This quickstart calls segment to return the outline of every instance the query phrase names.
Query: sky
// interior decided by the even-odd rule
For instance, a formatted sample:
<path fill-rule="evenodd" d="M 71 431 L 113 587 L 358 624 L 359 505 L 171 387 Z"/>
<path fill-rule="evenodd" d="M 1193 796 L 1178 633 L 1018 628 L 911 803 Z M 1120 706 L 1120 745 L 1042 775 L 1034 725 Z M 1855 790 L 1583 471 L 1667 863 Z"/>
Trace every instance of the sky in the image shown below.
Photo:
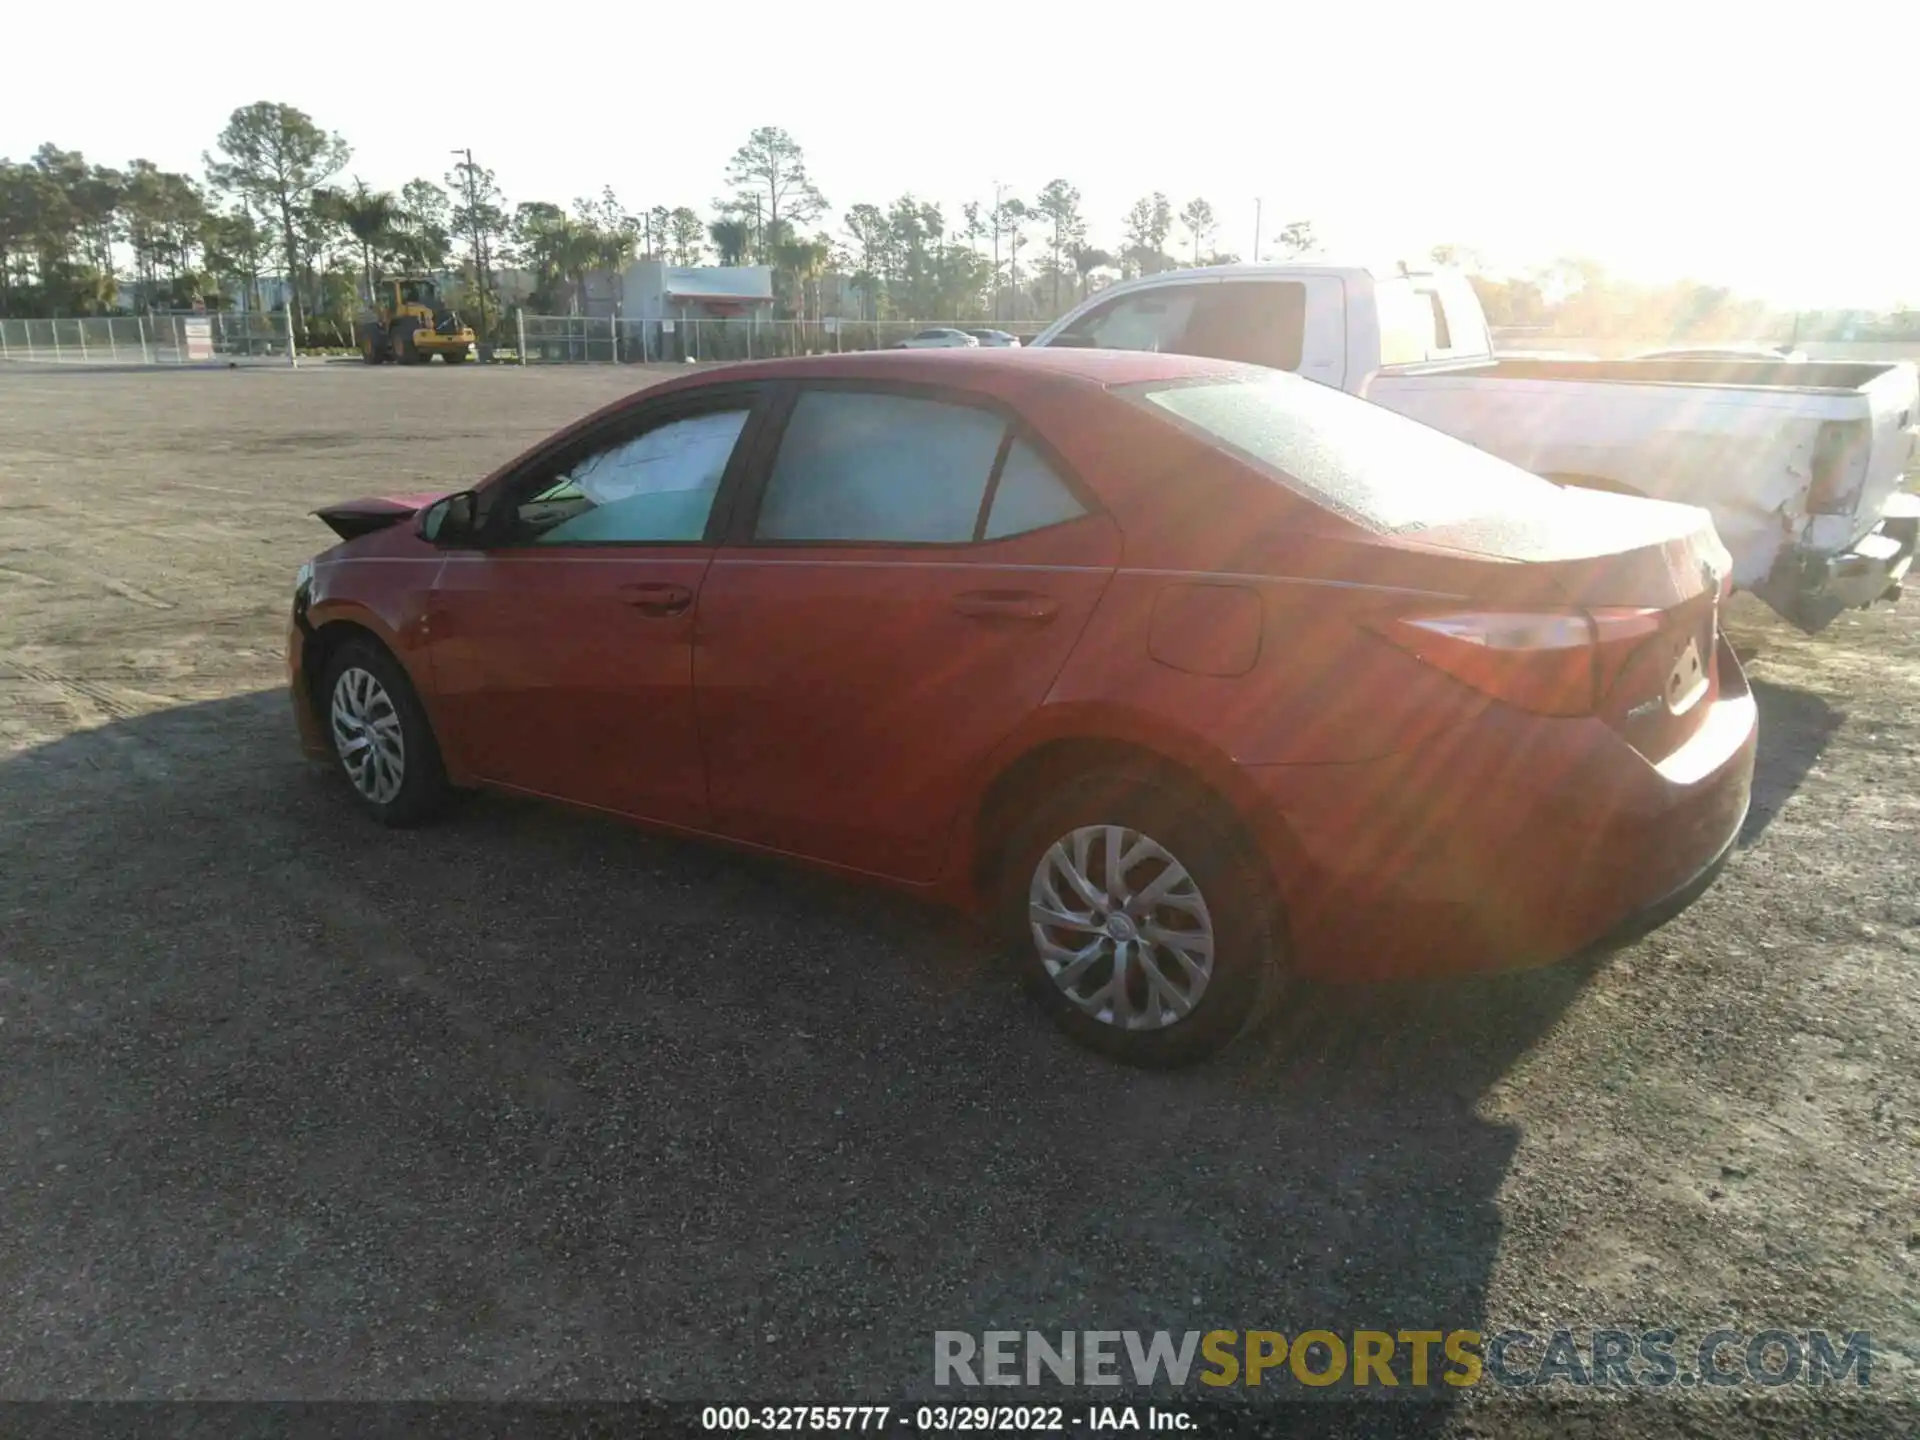
<path fill-rule="evenodd" d="M 1472 248 L 1491 270 L 1519 272 L 1562 256 L 1587 257 L 1632 280 L 1696 279 L 1797 309 L 1920 303 L 1920 90 L 1912 64 L 1913 0 L 1768 6 L 1703 0 L 1337 5 L 1210 3 L 1204 6 L 846 0 L 812 9 L 747 1 L 676 8 L 580 0 L 554 13 L 493 6 L 438 8 L 430 24 L 365 0 L 338 0 L 319 10 L 206 0 L 190 27 L 206 59 L 89 61 L 72 50 L 71 17 L 44 5 L 8 17 L 0 154 L 23 160 L 44 140 L 114 165 L 138 156 L 195 173 L 230 110 L 261 98 L 296 104 L 355 147 L 346 174 L 391 189 L 420 174 L 439 179 L 461 146 L 494 171 L 508 198 L 567 202 L 610 185 L 629 209 L 690 204 L 704 213 L 723 192 L 726 161 L 755 125 L 782 125 L 803 145 L 833 232 L 849 205 L 913 193 L 941 204 L 957 229 L 961 202 L 1034 193 L 1056 176 L 1080 188 L 1093 244 L 1118 247 L 1123 213 L 1142 194 L 1208 198 L 1222 222 L 1216 246 L 1251 257 L 1258 204 L 1264 253 L 1284 222 L 1310 219 L 1330 259 L 1417 259 L 1442 242 Z M 151 8 L 108 0 L 88 7 L 89 25 L 126 37 L 152 31 Z"/>

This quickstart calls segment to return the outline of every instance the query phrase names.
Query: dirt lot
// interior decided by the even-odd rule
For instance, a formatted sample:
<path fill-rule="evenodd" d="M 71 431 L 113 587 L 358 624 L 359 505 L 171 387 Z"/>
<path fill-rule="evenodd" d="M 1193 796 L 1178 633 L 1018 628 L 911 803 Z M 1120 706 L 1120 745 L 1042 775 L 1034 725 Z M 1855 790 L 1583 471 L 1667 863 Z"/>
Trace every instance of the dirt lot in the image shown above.
<path fill-rule="evenodd" d="M 1765 720 L 1757 810 L 1717 888 L 1662 931 L 1603 962 L 1481 982 L 1309 993 L 1272 1033 L 1208 1069 L 1167 1078 L 1110 1069 L 1057 1039 L 962 926 L 897 900 L 588 819 L 489 799 L 435 830 L 389 835 L 360 819 L 331 775 L 296 758 L 279 659 L 293 570 L 328 539 L 311 507 L 378 488 L 457 484 L 638 379 L 616 372 L 325 368 L 299 372 L 0 373 L 0 1396 L 645 1396 L 847 1401 L 925 1393 L 933 1329 L 1675 1327 L 1870 1329 L 1879 1396 L 1920 1394 L 1920 605 L 1848 618 L 1811 643 L 1741 608 Z M 1607 1410 L 1633 1429 L 1714 1428 L 1700 1392 Z M 1402 1428 L 1480 1434 L 1472 1403 L 1399 1414 Z M 1871 1433 L 1896 1417 L 1883 1398 L 1821 1425 Z M 1555 1429 L 1535 1408 L 1495 1428 Z"/>

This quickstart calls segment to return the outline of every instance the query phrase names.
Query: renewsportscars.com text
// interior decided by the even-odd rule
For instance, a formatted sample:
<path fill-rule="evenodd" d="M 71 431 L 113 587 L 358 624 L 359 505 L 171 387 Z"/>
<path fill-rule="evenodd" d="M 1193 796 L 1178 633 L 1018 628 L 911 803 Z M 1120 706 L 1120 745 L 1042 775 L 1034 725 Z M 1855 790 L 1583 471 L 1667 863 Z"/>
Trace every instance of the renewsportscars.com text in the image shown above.
<path fill-rule="evenodd" d="M 1529 1331 L 1423 1330 L 1185 1331 L 935 1331 L 934 1382 L 937 1386 L 1164 1386 L 1177 1387 L 1343 1386 L 1417 1389 L 1493 1385 L 1514 1389 L 1550 1387 L 1603 1388 L 1872 1385 L 1872 1339 L 1866 1331 L 1713 1330 L 1690 1339 L 1669 1328 Z"/>

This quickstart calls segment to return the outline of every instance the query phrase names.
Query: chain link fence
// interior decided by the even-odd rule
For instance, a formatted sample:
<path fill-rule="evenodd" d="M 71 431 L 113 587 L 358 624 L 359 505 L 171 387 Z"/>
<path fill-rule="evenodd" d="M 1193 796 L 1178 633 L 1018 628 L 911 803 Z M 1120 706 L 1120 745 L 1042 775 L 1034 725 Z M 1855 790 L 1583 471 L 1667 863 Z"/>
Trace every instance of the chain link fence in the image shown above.
<path fill-rule="evenodd" d="M 515 317 L 507 342 L 516 346 L 521 363 L 673 363 L 695 361 L 734 361 L 890 348 L 935 325 L 959 329 L 998 329 L 1027 341 L 1045 327 L 1031 323 L 990 326 L 978 322 L 722 319 L 644 320 L 601 317 L 536 315 L 522 312 Z"/>
<path fill-rule="evenodd" d="M 285 313 L 241 314 L 215 312 L 48 319 L 0 319 L 0 361 L 93 365 L 176 365 L 229 362 L 290 363 Z"/>

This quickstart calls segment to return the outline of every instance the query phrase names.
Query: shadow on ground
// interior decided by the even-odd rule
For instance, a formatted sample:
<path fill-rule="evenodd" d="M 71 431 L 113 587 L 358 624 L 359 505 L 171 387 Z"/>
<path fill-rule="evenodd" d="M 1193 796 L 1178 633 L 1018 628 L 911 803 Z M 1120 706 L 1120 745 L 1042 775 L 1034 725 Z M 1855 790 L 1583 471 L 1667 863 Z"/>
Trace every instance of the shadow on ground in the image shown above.
<path fill-rule="evenodd" d="M 0 964 L 6 1043 L 0 1054 L 0 1191 L 11 1197 L 0 1239 L 0 1371 L 11 1394 L 387 1397 L 399 1395 L 864 1399 L 929 1394 L 933 1330 L 1478 1328 L 1502 1228 L 1495 1201 L 1517 1137 L 1475 1110 L 1485 1092 L 1558 1016 L 1585 978 L 1575 967 L 1460 983 L 1310 993 L 1260 1041 L 1205 1069 L 1172 1076 L 1133 1074 L 1084 1055 L 1053 1034 L 964 924 L 875 892 L 549 809 L 482 799 L 430 831 L 385 833 L 361 818 L 331 774 L 296 759 L 283 697 L 266 693 L 175 709 L 76 735 L 0 763 L 0 916 L 13 937 Z M 1394 1405 L 1391 1429 L 1417 1434 L 1446 1423 L 1443 1410 Z"/>
<path fill-rule="evenodd" d="M 1819 693 L 1753 679 L 1750 683 L 1759 712 L 1760 744 L 1749 813 L 1738 840 L 1742 848 L 1754 844 L 1781 808 L 1798 790 L 1847 716 L 1834 708 Z"/>

